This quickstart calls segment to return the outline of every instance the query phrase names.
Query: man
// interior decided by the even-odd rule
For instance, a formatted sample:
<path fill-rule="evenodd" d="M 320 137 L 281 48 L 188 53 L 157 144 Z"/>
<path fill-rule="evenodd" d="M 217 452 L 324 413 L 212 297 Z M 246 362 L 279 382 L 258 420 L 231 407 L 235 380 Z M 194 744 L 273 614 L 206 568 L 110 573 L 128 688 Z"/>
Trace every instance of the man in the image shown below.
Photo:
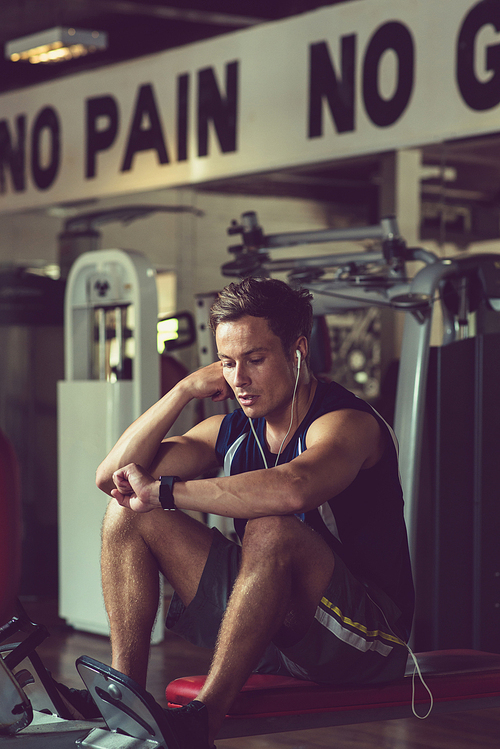
<path fill-rule="evenodd" d="M 192 704 L 165 714 L 179 745 L 194 749 L 211 747 L 231 703 L 252 671 L 280 673 L 327 683 L 378 682 L 397 678 L 403 673 L 413 609 L 413 593 L 395 446 L 388 427 L 369 406 L 335 383 L 318 383 L 307 366 L 312 315 L 309 292 L 294 290 L 278 280 L 248 279 L 225 288 L 211 310 L 211 327 L 215 332 L 219 361 L 187 376 L 126 430 L 97 471 L 97 486 L 113 497 L 104 520 L 102 563 L 104 596 L 110 621 L 113 667 L 145 685 L 150 635 L 158 608 L 159 570 L 176 591 L 167 616 L 167 627 L 198 644 L 216 648 L 205 686 Z M 180 413 L 193 398 L 221 401 L 235 396 L 241 408 L 226 416 L 214 416 L 197 425 L 183 436 L 163 439 Z M 241 547 L 180 511 L 189 510 L 234 517 Z M 224 465 L 224 477 L 202 479 L 197 478 Z"/>

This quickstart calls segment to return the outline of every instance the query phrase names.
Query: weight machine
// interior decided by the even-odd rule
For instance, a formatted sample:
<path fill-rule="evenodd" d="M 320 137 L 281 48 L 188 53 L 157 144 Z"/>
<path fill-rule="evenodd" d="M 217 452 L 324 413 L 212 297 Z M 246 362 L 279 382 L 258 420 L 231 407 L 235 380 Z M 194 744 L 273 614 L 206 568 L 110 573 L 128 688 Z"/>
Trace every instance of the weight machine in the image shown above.
<path fill-rule="evenodd" d="M 224 276 L 266 276 L 286 272 L 290 284 L 308 288 L 313 295 L 313 308 L 316 316 L 376 306 L 404 312 L 405 316 L 395 404 L 394 428 L 399 442 L 399 460 L 409 541 L 417 591 L 414 643 L 419 650 L 465 647 L 500 652 L 500 557 L 497 540 L 500 517 L 498 498 L 500 435 L 500 396 L 497 385 L 500 368 L 500 254 L 464 254 L 442 259 L 419 247 L 408 247 L 400 235 L 396 218 L 383 218 L 379 225 L 359 228 L 265 235 L 251 211 L 229 226 L 228 234 L 241 236 L 241 244 L 228 248 L 234 259 L 222 266 Z M 276 260 L 272 252 L 280 248 L 324 242 L 362 242 L 369 240 L 372 248 L 364 251 Z M 442 345 L 430 347 L 432 323 L 438 306 L 442 320 Z M 406 264 L 417 260 L 425 265 L 411 279 L 407 277 Z M 457 574 L 465 583 L 458 594 L 456 584 Z"/>

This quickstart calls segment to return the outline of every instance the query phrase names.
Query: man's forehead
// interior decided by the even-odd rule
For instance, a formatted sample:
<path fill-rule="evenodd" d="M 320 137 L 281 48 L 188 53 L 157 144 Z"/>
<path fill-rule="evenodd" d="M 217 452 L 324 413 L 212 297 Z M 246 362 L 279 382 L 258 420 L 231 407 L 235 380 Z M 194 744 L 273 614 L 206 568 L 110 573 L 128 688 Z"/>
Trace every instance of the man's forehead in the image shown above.
<path fill-rule="evenodd" d="M 245 315 L 235 320 L 226 321 L 220 322 L 216 329 L 216 333 L 220 332 L 234 332 L 238 331 L 245 332 L 246 330 L 250 330 L 254 331 L 258 330 L 264 333 L 269 333 L 273 335 L 267 319 L 263 317 L 258 317 L 250 315 Z"/>
<path fill-rule="evenodd" d="M 270 329 L 267 319 L 250 316 L 245 316 L 234 321 L 221 322 L 217 327 L 215 334 L 218 345 L 223 343 L 228 344 L 240 344 L 253 350 L 258 349 L 266 349 L 273 348 L 276 344 L 280 344 L 280 340 Z"/>

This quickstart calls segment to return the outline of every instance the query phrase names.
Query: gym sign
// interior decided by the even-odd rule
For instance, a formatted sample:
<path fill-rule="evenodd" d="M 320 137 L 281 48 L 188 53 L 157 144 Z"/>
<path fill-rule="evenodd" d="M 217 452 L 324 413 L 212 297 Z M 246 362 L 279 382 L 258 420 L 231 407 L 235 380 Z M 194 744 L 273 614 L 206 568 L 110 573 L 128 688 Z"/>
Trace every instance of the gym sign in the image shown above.
<path fill-rule="evenodd" d="M 203 182 L 222 178 L 326 161 L 359 154 L 419 146 L 427 143 L 497 131 L 500 127 L 500 0 L 353 0 L 285 20 L 266 24 L 152 56 L 0 96 L 0 211 L 5 212 L 64 202 Z"/>

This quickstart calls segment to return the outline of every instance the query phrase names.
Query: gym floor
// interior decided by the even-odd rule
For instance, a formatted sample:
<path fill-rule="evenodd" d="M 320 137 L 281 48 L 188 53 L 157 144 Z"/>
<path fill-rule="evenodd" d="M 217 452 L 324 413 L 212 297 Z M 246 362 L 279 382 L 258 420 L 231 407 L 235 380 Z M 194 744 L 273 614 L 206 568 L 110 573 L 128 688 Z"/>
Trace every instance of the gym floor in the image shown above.
<path fill-rule="evenodd" d="M 216 741 L 218 749 L 313 749 L 337 747 L 343 749 L 484 749 L 500 747 L 500 708 L 459 713 L 419 720 L 415 718 L 312 730 Z M 56 679 L 72 687 L 83 686 L 74 666 L 77 657 L 84 654 L 109 664 L 110 649 L 107 638 L 75 631 L 69 628 L 57 617 L 57 601 L 23 600 L 23 604 L 32 620 L 46 625 L 52 635 L 37 649 L 44 663 Z M 160 704 L 166 706 L 164 694 L 166 683 L 180 676 L 205 673 L 210 663 L 211 652 L 190 645 L 174 635 L 167 633 L 162 643 L 152 647 L 149 670 L 148 689 Z"/>

